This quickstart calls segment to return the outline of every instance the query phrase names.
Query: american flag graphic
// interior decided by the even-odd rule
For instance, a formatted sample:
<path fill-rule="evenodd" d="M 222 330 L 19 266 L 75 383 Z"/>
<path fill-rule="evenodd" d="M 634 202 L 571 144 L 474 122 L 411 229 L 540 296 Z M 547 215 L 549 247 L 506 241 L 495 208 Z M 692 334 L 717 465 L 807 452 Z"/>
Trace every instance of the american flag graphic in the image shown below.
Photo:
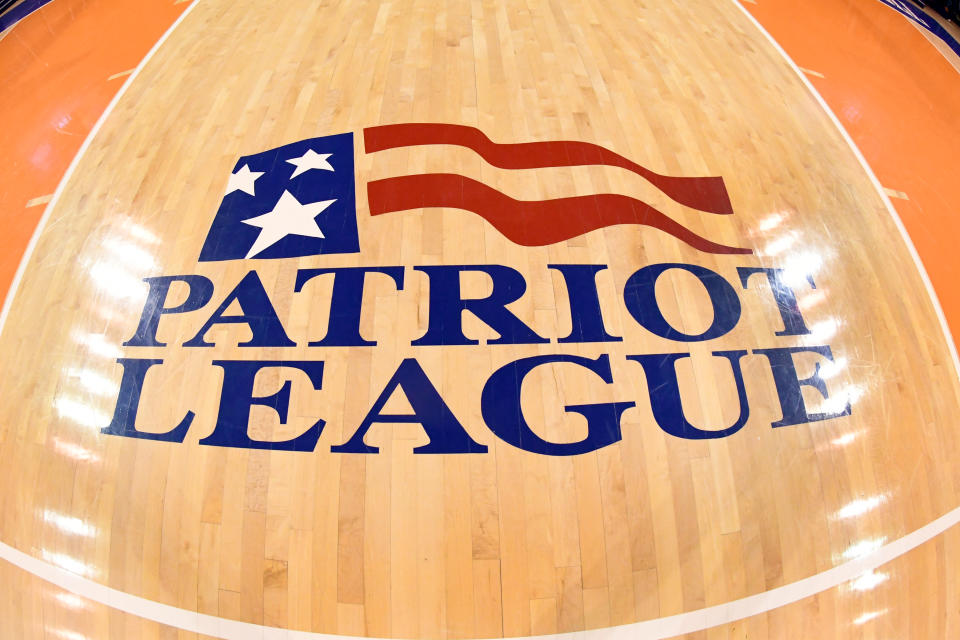
<path fill-rule="evenodd" d="M 354 253 L 360 251 L 356 220 L 354 167 L 352 133 L 308 139 L 238 160 L 228 182 L 227 190 L 201 252 L 200 261 L 258 258 L 279 258 L 338 253 Z M 641 200 L 618 193 L 588 194 L 544 200 L 517 200 L 480 181 L 454 173 L 420 173 L 373 180 L 366 184 L 370 215 L 439 207 L 462 209 L 479 215 L 512 242 L 524 246 L 540 246 L 564 241 L 600 228 L 625 224 L 647 226 L 662 230 L 700 251 L 717 254 L 750 254 L 752 250 L 716 243 L 692 231 Z M 438 123 L 408 123 L 369 127 L 363 130 L 364 150 L 369 154 L 390 149 L 430 145 L 452 145 L 470 149 L 495 168 L 511 170 L 600 165 L 621 168 L 640 176 L 676 203 L 710 214 L 729 215 L 734 213 L 722 177 L 675 177 L 658 174 L 604 147 L 587 142 L 567 141 L 495 143 L 476 127 Z"/>
<path fill-rule="evenodd" d="M 353 134 L 346 133 L 305 140 L 239 159 L 229 177 L 225 193 L 200 253 L 200 262 L 253 258 L 272 259 L 328 254 L 355 253 L 360 251 L 356 219 Z"/>

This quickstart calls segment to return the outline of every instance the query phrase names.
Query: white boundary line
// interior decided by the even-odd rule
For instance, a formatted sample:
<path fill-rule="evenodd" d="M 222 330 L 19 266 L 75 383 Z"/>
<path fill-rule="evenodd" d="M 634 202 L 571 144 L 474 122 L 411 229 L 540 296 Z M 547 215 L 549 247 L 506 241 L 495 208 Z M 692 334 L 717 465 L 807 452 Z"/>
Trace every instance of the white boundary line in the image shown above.
<path fill-rule="evenodd" d="M 119 101 L 139 74 L 156 52 L 197 4 L 200 0 L 195 0 L 177 19 L 146 54 L 115 95 L 96 122 L 66 170 L 33 233 L 11 283 L 0 314 L 0 334 L 2 334 L 12 303 L 19 288 L 27 265 L 31 259 L 39 239 L 50 218 L 51 212 L 55 209 L 64 190 L 80 161 Z"/>
<path fill-rule="evenodd" d="M 657 640 L 702 630 L 750 617 L 797 602 L 854 579 L 887 563 L 935 537 L 960 522 L 960 506 L 925 526 L 871 553 L 810 577 L 761 593 L 722 604 L 676 615 L 617 627 L 579 632 L 535 637 L 544 639 L 619 640 L 642 638 Z M 133 615 L 187 631 L 224 639 L 301 640 L 346 640 L 353 637 L 287 630 L 231 620 L 159 603 L 115 589 L 66 571 L 0 542 L 0 558 L 46 581 L 90 600 Z M 735 0 L 731 0 L 767 39 L 788 63 L 828 115 L 849 145 L 889 211 L 915 262 L 935 308 L 952 357 L 956 373 L 960 374 L 960 361 L 942 309 L 915 248 L 892 204 L 859 150 L 832 111 L 802 72 L 757 20 Z M 196 0 L 178 19 L 154 46 L 121 88 L 95 125 L 64 175 L 33 236 L 21 262 L 0 316 L 0 332 L 5 322 L 9 308 L 40 234 L 80 159 L 119 100 L 148 61 L 178 25 L 197 4 Z"/>
<path fill-rule="evenodd" d="M 960 517 L 959 507 L 923 527 L 869 554 L 810 577 L 764 592 L 722 604 L 662 618 L 614 627 L 553 635 L 528 637 L 523 640 L 660 640 L 698 631 L 750 617 L 797 602 L 854 579 L 904 554 L 953 526 Z M 35 576 L 84 598 L 133 615 L 190 632 L 231 640 L 356 640 L 356 637 L 290 630 L 242 622 L 196 612 L 160 603 L 114 589 L 59 568 L 0 542 L 0 557 Z"/>
<path fill-rule="evenodd" d="M 960 360 L 954 340 L 941 305 L 930 280 L 929 276 L 905 227 L 884 189 L 859 149 L 835 114 L 799 67 L 763 27 L 737 0 L 730 0 L 741 10 L 782 56 L 821 106 L 847 143 L 878 193 L 900 233 L 921 277 L 939 320 L 943 334 L 952 358 L 955 375 L 960 376 Z"/>

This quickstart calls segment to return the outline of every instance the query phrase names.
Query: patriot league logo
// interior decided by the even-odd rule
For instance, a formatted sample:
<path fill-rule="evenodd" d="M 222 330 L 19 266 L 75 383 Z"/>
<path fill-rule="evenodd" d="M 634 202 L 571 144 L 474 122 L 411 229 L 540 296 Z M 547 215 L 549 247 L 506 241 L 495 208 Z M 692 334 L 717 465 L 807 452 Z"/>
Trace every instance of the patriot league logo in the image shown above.
<path fill-rule="evenodd" d="M 622 414 L 648 407 L 646 419 L 673 437 L 693 440 L 732 437 L 747 425 L 751 404 L 741 362 L 749 358 L 767 363 L 782 415 L 768 426 L 786 427 L 848 416 L 852 407 L 844 396 L 830 396 L 825 372 L 834 357 L 829 345 L 815 343 L 798 304 L 797 290 L 817 288 L 812 275 L 795 276 L 779 266 L 722 263 L 726 275 L 702 265 L 677 262 L 642 264 L 622 280 L 618 303 L 634 323 L 631 344 L 608 327 L 596 280 L 608 264 L 544 264 L 558 285 L 557 304 L 570 322 L 569 333 L 550 335 L 510 307 L 528 292 L 528 275 L 506 264 L 464 264 L 324 266 L 322 256 L 361 253 L 355 188 L 366 188 L 370 217 L 440 207 L 473 212 L 517 247 L 552 245 L 612 225 L 652 226 L 704 254 L 750 257 L 752 249 L 717 243 L 637 198 L 623 193 L 584 194 L 552 199 L 516 199 L 480 181 L 450 172 L 395 175 L 356 185 L 353 135 L 345 133 L 300 141 L 239 159 L 230 173 L 224 195 L 199 254 L 199 262 L 250 260 L 250 269 L 240 280 L 225 285 L 192 273 L 144 278 L 149 288 L 137 328 L 124 344 L 123 375 L 112 422 L 101 431 L 111 435 L 183 443 L 196 415 L 188 410 L 178 424 L 141 429 L 136 418 L 150 369 L 164 364 L 157 350 L 213 348 L 225 333 L 210 330 L 223 325 L 245 325 L 251 338 L 235 345 L 253 358 L 209 360 L 222 371 L 222 393 L 213 431 L 198 441 L 200 445 L 314 452 L 326 424 L 323 417 L 297 428 L 298 436 L 284 440 L 257 439 L 248 432 L 252 407 L 271 409 L 280 425 L 291 415 L 291 385 L 320 392 L 325 376 L 345 374 L 328 371 L 323 355 L 331 349 L 377 349 L 379 341 L 408 341 L 414 356 L 401 359 L 358 425 L 342 425 L 345 441 L 330 444 L 330 452 L 368 454 L 379 451 L 364 440 L 377 423 L 417 423 L 429 441 L 413 450 L 418 454 L 485 453 L 489 448 L 472 437 L 449 406 L 418 358 L 423 351 L 480 345 L 463 322 L 468 313 L 498 336 L 484 340 L 486 346 L 555 344 L 555 348 L 499 365 L 476 392 L 483 423 L 496 438 L 533 454 L 560 456 L 586 454 L 622 440 Z M 466 148 L 494 167 L 508 171 L 591 165 L 613 167 L 639 176 L 667 198 L 703 216 L 732 216 L 733 208 L 721 177 L 677 177 L 658 174 L 600 145 L 571 141 L 496 143 L 476 128 L 451 124 L 393 124 L 363 130 L 365 153 L 429 145 Z M 574 369 L 588 380 L 590 403 L 564 406 L 563 411 L 586 420 L 586 436 L 576 442 L 555 442 L 540 435 L 527 421 L 520 400 L 524 379 L 543 367 Z M 677 366 L 687 358 L 706 358 L 729 371 L 733 398 L 739 399 L 739 414 L 725 425 L 694 425 L 685 415 Z M 362 322 L 367 277 L 387 282 L 399 296 L 415 277 L 424 288 L 422 323 L 410 323 L 421 335 L 369 335 Z M 740 293 L 765 281 L 777 306 L 780 327 L 771 331 L 774 346 L 746 349 L 719 349 L 694 355 L 683 345 L 710 342 L 733 332 L 745 310 Z M 657 283 L 678 274 L 699 284 L 702 308 L 711 310 L 710 324 L 700 331 L 673 324 L 658 299 Z M 270 296 L 310 296 L 324 279 L 330 296 L 324 335 L 290 335 Z M 321 256 L 292 275 L 292 291 L 269 292 L 256 271 L 257 260 Z M 650 405 L 632 398 L 611 398 L 607 386 L 615 384 L 612 358 L 645 382 Z M 197 333 L 179 345 L 169 345 L 158 337 L 164 316 L 188 313 Z M 277 368 L 286 379 L 275 393 L 263 396 L 254 392 L 258 371 Z M 564 353 L 567 344 L 616 344 L 615 355 L 584 356 L 580 351 Z M 256 359 L 257 349 L 297 348 L 298 358 Z M 486 279 L 488 293 L 478 297 L 462 287 L 461 276 Z M 384 410 L 392 396 L 402 392 L 413 412 L 401 414 Z M 655 353 L 635 353 L 640 329 L 659 347 Z M 795 358 L 802 358 L 811 375 L 801 375 Z M 808 410 L 808 399 L 822 398 L 818 411 Z M 140 348 L 150 348 L 149 357 L 136 357 Z M 804 340 L 784 346 L 783 338 Z"/>

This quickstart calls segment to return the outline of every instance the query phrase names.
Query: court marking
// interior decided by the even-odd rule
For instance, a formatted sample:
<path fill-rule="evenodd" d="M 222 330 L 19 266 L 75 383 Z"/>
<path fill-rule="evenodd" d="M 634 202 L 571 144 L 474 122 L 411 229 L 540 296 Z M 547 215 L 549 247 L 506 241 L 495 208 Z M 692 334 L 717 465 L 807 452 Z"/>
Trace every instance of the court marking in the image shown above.
<path fill-rule="evenodd" d="M 41 205 L 46 204 L 50 202 L 54 194 L 47 194 L 45 195 L 36 197 L 31 199 L 26 202 L 25 208 L 28 208 Z"/>
<path fill-rule="evenodd" d="M 780 587 L 718 605 L 670 616 L 620 626 L 557 634 L 525 637 L 534 640 L 585 640 L 625 640 L 640 637 L 651 640 L 660 640 L 707 629 L 747 618 L 794 603 L 860 577 L 906 553 L 950 528 L 960 520 L 960 506 L 923 527 L 873 552 L 820 573 Z M 108 587 L 40 560 L 0 542 L 0 557 L 14 565 L 50 583 L 84 598 L 136 616 L 186 631 L 229 640 L 243 640 L 255 638 L 262 640 L 354 640 L 357 637 L 291 630 L 237 621 L 167 605 Z"/>
<path fill-rule="evenodd" d="M 885 187 L 884 186 L 884 191 L 889 197 L 894 198 L 909 200 L 909 196 L 905 192 Z"/>
<path fill-rule="evenodd" d="M 110 75 L 107 79 L 107 81 L 111 81 L 129 75 L 133 73 L 135 69 L 129 69 L 124 71 L 123 71 Z"/>
<path fill-rule="evenodd" d="M 891 200 L 861 152 L 836 115 L 800 68 L 772 36 L 738 0 L 731 0 L 747 17 L 790 66 L 818 103 L 845 140 L 876 190 L 895 224 L 911 256 L 920 275 L 936 313 L 954 366 L 954 372 L 960 379 L 960 360 L 954 340 L 938 297 L 917 250 Z"/>
<path fill-rule="evenodd" d="M 960 523 L 960 507 L 956 507 L 928 524 L 870 553 L 812 576 L 763 592 L 718 605 L 670 616 L 620 626 L 576 632 L 526 637 L 560 639 L 566 638 L 621 639 L 638 637 L 661 639 L 698 631 L 758 615 L 818 594 L 868 573 L 925 543 Z M 345 640 L 356 637 L 290 630 L 242 622 L 167 605 L 112 588 L 69 572 L 0 542 L 0 558 L 41 579 L 94 602 L 146 619 L 187 631 L 225 639 Z M 935 309 L 953 362 L 955 374 L 960 375 L 960 360 L 941 305 L 917 251 L 892 203 L 859 149 L 825 101 L 786 52 L 739 1 L 731 0 L 791 67 L 834 124 L 851 149 L 880 196 L 908 248 Z M 1 335 L 12 303 L 44 227 L 78 164 L 105 121 L 128 88 L 160 47 L 201 0 L 194 0 L 147 53 L 108 105 L 90 132 L 63 176 L 33 234 L 12 282 L 0 314 Z"/>
<path fill-rule="evenodd" d="M 803 73 L 817 77 L 821 78 L 825 78 L 825 75 L 819 72 L 809 69 L 802 67 L 798 67 Z"/>
<path fill-rule="evenodd" d="M 80 161 L 103 125 L 121 98 L 156 52 L 195 6 L 199 0 L 194 0 L 160 38 L 132 71 L 103 112 L 92 128 L 62 177 L 34 231 L 11 282 L 0 315 L 0 335 L 2 335 L 9 312 L 23 277 L 26 268 L 52 212 L 59 200 Z"/>

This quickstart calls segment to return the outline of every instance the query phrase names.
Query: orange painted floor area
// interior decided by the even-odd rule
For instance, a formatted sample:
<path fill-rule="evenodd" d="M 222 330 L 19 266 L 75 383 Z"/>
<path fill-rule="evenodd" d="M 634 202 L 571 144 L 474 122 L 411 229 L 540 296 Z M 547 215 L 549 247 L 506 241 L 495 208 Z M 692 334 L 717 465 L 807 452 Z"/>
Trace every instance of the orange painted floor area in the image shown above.
<path fill-rule="evenodd" d="M 893 197 L 892 201 L 920 255 L 936 291 L 956 342 L 960 340 L 960 287 L 956 279 L 960 233 L 960 83 L 960 74 L 906 18 L 877 0 L 808 0 L 802 4 L 787 0 L 758 0 L 758 4 L 744 4 L 800 67 L 823 74 L 823 78 L 812 75 L 808 78 L 833 110 L 864 155 L 883 187 L 906 194 L 908 199 Z"/>
<path fill-rule="evenodd" d="M 960 145 L 960 75 L 906 18 L 875 0 L 809 0 L 801 6 L 790 0 L 763 0 L 745 5 L 800 66 L 824 75 L 810 78 L 857 143 L 883 185 L 909 197 L 893 201 L 924 262 L 955 335 L 960 335 L 960 286 L 955 285 L 956 243 L 960 235 L 960 162 L 955 152 Z M 52 194 L 77 150 L 125 77 L 182 11 L 188 3 L 168 0 L 55 0 L 13 27 L 0 42 L 0 74 L 7 99 L 0 104 L 0 146 L 8 156 L 8 170 L 0 174 L 0 224 L 5 230 L 0 258 L 0 297 L 5 296 L 24 251 L 44 209 L 44 197 Z"/>
<path fill-rule="evenodd" d="M 4 298 L 31 237 L 45 209 L 45 197 L 51 195 L 94 124 L 127 77 L 123 72 L 132 70 L 188 4 L 171 0 L 55 0 L 13 26 L 0 41 L 0 85 L 4 96 L 0 104 L 0 145 L 7 164 L 0 176 L 0 297 Z"/>

